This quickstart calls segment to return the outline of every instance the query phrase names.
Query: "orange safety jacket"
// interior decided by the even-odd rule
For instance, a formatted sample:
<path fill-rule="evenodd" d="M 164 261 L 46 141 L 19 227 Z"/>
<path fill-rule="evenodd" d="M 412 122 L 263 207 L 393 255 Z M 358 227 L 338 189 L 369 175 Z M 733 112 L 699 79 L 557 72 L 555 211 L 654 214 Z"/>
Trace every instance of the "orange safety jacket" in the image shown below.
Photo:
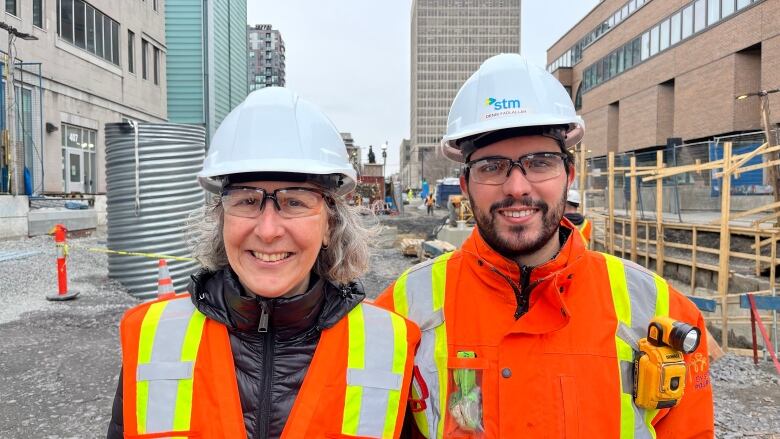
<path fill-rule="evenodd" d="M 590 242 L 592 231 L 592 224 L 586 217 L 582 223 L 577 228 L 585 243 L 585 246 L 588 247 Z"/>
<path fill-rule="evenodd" d="M 123 357 L 124 429 L 127 438 L 246 438 L 229 337 L 225 326 L 206 317 L 195 309 L 188 294 L 146 303 L 128 310 L 120 324 Z M 410 322 L 397 315 L 367 303 L 361 303 L 333 327 L 323 331 L 307 373 L 282 434 L 282 438 L 396 438 L 400 435 L 410 383 L 414 350 L 419 338 L 419 330 Z"/>
<path fill-rule="evenodd" d="M 377 303 L 417 322 L 423 334 L 416 354 L 411 407 L 419 433 L 428 438 L 459 437 L 510 438 L 712 438 L 714 429 L 712 392 L 709 382 L 706 340 L 702 340 L 697 350 L 684 358 L 688 367 L 685 395 L 673 409 L 643 410 L 632 404 L 633 361 L 637 340 L 646 336 L 649 320 L 656 315 L 666 315 L 697 326 L 704 333 L 704 320 L 694 305 L 655 274 L 634 263 L 586 249 L 567 219 L 560 226 L 570 230 L 568 239 L 554 259 L 532 269 L 522 267 L 491 249 L 475 229 L 459 250 L 419 264 L 403 274 L 377 299 Z M 472 420 L 479 411 L 454 411 L 452 406 L 458 393 L 453 382 L 467 370 L 479 389 L 477 400 L 481 399 L 481 423 L 463 424 L 467 412 Z M 473 358 L 464 358 L 458 353 L 474 353 Z"/>

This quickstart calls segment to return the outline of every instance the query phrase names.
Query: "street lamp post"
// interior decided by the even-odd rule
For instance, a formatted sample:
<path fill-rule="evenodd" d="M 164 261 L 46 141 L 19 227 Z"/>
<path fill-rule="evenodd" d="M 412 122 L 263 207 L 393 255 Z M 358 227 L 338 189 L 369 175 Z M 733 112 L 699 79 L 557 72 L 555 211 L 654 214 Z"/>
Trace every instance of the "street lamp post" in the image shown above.
<path fill-rule="evenodd" d="M 8 171 L 8 189 L 10 193 L 13 189 L 13 195 L 19 195 L 19 186 L 21 185 L 17 166 L 17 162 L 15 140 L 15 105 L 14 101 L 15 95 L 14 82 L 15 54 L 13 53 L 14 41 L 17 37 L 24 40 L 37 40 L 38 38 L 32 35 L 19 31 L 15 28 L 3 22 L 0 22 L 0 28 L 6 30 L 8 34 L 8 47 L 5 72 L 6 80 L 6 97 L 7 101 L 6 108 L 6 129 L 3 135 L 2 143 L 5 145 L 7 161 L 10 165 Z"/>
<path fill-rule="evenodd" d="M 382 159 L 383 157 L 382 174 L 382 201 L 384 202 L 386 198 L 387 194 L 386 183 L 386 178 L 385 174 L 386 172 L 386 164 L 387 154 L 388 142 L 386 141 L 381 145 Z"/>

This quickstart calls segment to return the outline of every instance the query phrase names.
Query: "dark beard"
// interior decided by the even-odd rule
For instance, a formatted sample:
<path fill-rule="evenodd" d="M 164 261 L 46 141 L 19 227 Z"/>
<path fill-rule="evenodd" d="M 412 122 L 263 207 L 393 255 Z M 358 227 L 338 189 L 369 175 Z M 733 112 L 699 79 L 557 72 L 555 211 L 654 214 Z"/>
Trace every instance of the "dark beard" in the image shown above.
<path fill-rule="evenodd" d="M 507 198 L 492 205 L 487 214 L 472 201 L 475 219 L 481 236 L 490 247 L 505 257 L 511 259 L 515 259 L 535 253 L 547 244 L 555 235 L 558 230 L 565 209 L 566 197 L 566 191 L 564 191 L 558 204 L 551 208 L 548 204 L 541 200 L 534 201 L 531 197 L 513 198 Z M 522 235 L 529 232 L 526 226 L 518 225 L 510 227 L 511 239 L 503 239 L 496 230 L 495 217 L 497 209 L 507 208 L 514 206 L 522 206 L 538 208 L 542 215 L 542 230 L 535 238 Z"/>

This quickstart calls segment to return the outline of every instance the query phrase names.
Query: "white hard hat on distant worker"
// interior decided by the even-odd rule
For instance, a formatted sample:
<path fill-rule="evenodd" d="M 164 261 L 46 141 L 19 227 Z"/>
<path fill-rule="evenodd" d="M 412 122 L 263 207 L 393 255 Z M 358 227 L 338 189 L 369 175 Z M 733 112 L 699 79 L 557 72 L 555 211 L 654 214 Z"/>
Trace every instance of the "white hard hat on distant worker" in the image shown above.
<path fill-rule="evenodd" d="M 576 114 L 571 98 L 559 81 L 544 69 L 528 63 L 526 59 L 518 54 L 500 54 L 485 60 L 480 67 L 461 87 L 452 104 L 449 114 L 446 134 L 441 141 L 442 152 L 448 158 L 463 163 L 473 151 L 482 146 L 509 137 L 538 134 L 555 138 L 563 150 L 579 142 L 584 134 L 584 121 Z"/>
<path fill-rule="evenodd" d="M 322 111 L 290 90 L 280 87 L 270 87 L 253 92 L 223 120 L 214 135 L 202 170 L 198 175 L 199 183 L 210 192 L 219 193 L 232 181 L 272 180 L 289 181 L 309 181 L 331 190 L 337 195 L 343 195 L 352 191 L 356 184 L 356 172 L 349 160 L 346 147 L 338 130 Z"/>
<path fill-rule="evenodd" d="M 575 206 L 579 206 L 581 203 L 581 199 L 579 191 L 573 189 L 569 189 L 571 190 L 568 190 L 567 197 L 566 201 L 571 204 Z"/>

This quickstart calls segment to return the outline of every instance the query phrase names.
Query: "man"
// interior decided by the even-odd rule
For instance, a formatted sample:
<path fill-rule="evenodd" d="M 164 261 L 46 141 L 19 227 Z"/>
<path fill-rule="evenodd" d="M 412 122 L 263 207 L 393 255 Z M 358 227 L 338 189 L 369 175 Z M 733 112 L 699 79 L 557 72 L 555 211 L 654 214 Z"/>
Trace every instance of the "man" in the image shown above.
<path fill-rule="evenodd" d="M 579 205 L 581 204 L 580 193 L 576 190 L 570 189 L 567 195 L 564 216 L 576 227 L 583 239 L 586 247 L 589 246 L 592 231 L 591 224 L 583 215 L 578 212 Z"/>
<path fill-rule="evenodd" d="M 412 267 L 382 294 L 377 302 L 417 322 L 423 334 L 416 355 L 410 410 L 414 418 L 413 435 L 431 438 L 456 437 L 509 438 L 711 438 L 713 434 L 713 405 L 708 373 L 705 339 L 685 360 L 688 366 L 684 396 L 674 408 L 657 410 L 637 408 L 632 397 L 633 361 L 638 339 L 646 336 L 649 322 L 655 315 L 666 315 L 704 330 L 704 320 L 694 305 L 655 274 L 629 261 L 586 250 L 573 225 L 563 218 L 567 190 L 574 179 L 574 165 L 567 148 L 579 142 L 584 132 L 583 121 L 576 115 L 570 97 L 554 77 L 515 54 L 504 54 L 488 59 L 462 87 L 452 105 L 441 150 L 449 158 L 465 164 L 460 183 L 472 206 L 477 226 L 459 250 Z"/>
<path fill-rule="evenodd" d="M 426 198 L 425 200 L 425 204 L 427 208 L 427 214 L 428 216 L 432 216 L 434 211 L 435 203 L 435 201 L 433 193 L 429 193 Z"/>

